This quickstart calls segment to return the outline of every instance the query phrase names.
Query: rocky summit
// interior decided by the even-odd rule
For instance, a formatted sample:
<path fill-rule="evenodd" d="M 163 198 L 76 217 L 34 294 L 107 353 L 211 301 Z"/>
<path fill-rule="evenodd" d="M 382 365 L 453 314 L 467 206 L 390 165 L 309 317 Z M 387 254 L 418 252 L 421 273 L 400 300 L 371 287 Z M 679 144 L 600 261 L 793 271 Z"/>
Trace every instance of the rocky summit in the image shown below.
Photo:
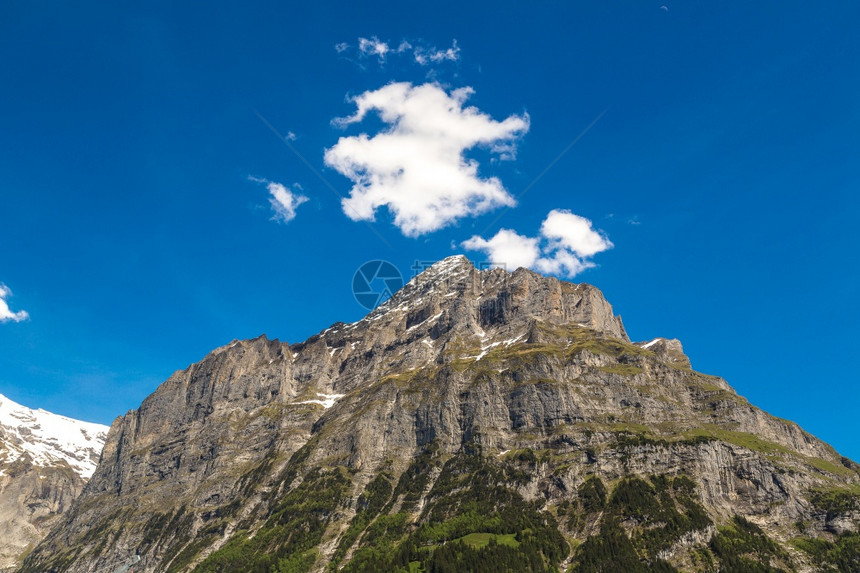
<path fill-rule="evenodd" d="M 102 572 L 495 571 L 860 571 L 860 467 L 793 423 L 769 415 L 741 398 L 722 378 L 695 372 L 677 339 L 630 342 L 620 319 L 596 287 L 559 281 L 528 271 L 477 270 L 463 257 L 451 257 L 432 266 L 359 322 L 334 325 L 298 345 L 261 338 L 232 342 L 166 380 L 141 406 L 114 421 L 95 473 L 73 505 L 24 561 L 21 572 Z"/>

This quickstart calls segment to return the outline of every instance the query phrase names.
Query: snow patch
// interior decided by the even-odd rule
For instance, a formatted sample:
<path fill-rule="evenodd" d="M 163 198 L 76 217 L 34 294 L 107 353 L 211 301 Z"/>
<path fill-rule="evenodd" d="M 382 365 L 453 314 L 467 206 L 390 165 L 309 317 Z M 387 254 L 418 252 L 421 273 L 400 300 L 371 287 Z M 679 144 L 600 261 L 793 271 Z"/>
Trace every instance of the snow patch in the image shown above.
<path fill-rule="evenodd" d="M 337 400 L 345 396 L 344 394 L 334 394 L 316 393 L 316 395 L 323 398 L 320 400 L 308 400 L 296 402 L 293 404 L 318 404 L 322 406 L 327 409 L 333 406 Z"/>
<path fill-rule="evenodd" d="M 663 340 L 662 338 L 655 338 L 655 339 L 645 344 L 640 346 L 641 348 L 646 349 L 650 347 Z"/>
<path fill-rule="evenodd" d="M 509 346 L 520 341 L 521 340 L 527 335 L 524 333 L 517 337 L 503 341 L 504 346 Z"/>
<path fill-rule="evenodd" d="M 487 345 L 482 345 L 480 354 L 474 357 L 465 357 L 468 358 L 473 358 L 477 361 L 484 357 L 488 352 L 497 346 L 504 345 L 504 347 L 507 347 L 518 342 L 524 338 L 527 334 L 522 334 L 514 338 L 502 341 L 494 342 Z M 484 337 L 482 335 L 482 340 Z"/>

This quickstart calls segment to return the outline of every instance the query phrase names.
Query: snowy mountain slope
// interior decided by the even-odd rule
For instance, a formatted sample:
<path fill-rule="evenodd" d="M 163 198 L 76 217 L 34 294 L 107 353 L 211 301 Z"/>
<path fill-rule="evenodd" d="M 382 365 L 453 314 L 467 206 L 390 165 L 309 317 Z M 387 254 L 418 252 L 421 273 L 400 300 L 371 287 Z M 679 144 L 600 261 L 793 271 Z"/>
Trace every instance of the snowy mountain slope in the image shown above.
<path fill-rule="evenodd" d="M 41 467 L 50 467 L 64 461 L 81 477 L 86 480 L 92 475 L 95 470 L 109 427 L 104 425 L 76 420 L 48 412 L 42 409 L 32 410 L 0 395 L 0 474 L 5 473 L 4 466 L 20 459 L 25 456 L 29 456 L 31 465 Z"/>
<path fill-rule="evenodd" d="M 63 512 L 67 511 L 95 470 L 107 436 L 108 426 L 79 421 L 42 410 L 32 410 L 0 395 L 0 532 L 0 572 L 11 571 L 19 566 L 23 556 L 44 537 Z"/>

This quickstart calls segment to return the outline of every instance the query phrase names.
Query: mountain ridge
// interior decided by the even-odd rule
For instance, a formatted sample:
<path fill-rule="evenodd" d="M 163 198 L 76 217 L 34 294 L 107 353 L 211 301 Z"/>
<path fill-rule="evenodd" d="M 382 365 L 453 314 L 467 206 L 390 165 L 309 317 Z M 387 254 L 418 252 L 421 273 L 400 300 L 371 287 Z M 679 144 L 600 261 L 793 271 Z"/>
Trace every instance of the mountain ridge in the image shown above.
<path fill-rule="evenodd" d="M 525 269 L 477 271 L 465 257 L 452 257 L 435 264 L 358 322 L 336 324 L 295 345 L 263 337 L 227 344 L 170 377 L 136 409 L 113 422 L 97 471 L 74 506 L 25 561 L 22 571 L 103 571 L 134 565 L 136 571 L 369 570 L 380 553 L 387 559 L 454 559 L 441 550 L 427 553 L 408 545 L 461 539 L 440 526 L 461 521 L 463 508 L 482 500 L 456 498 L 474 481 L 491 498 L 498 493 L 542 532 L 540 541 L 509 530 L 522 526 L 503 505 L 484 507 L 479 514 L 498 515 L 495 522 L 452 530 L 468 535 L 520 535 L 523 556 L 556 567 L 585 567 L 590 540 L 619 539 L 618 530 L 638 544 L 639 521 L 608 522 L 609 508 L 592 516 L 577 493 L 593 478 L 611 484 L 602 497 L 610 504 L 622 486 L 663 493 L 666 505 L 658 510 L 686 524 L 666 543 L 638 547 L 643 559 L 688 569 L 700 549 L 717 561 L 727 560 L 712 546 L 735 516 L 752 519 L 785 546 L 797 522 L 813 537 L 852 534 L 860 516 L 852 493 L 860 482 L 857 466 L 800 428 L 755 409 L 720 378 L 694 372 L 678 341 L 660 338 L 634 345 L 598 288 L 542 276 Z M 827 506 L 813 491 L 848 493 L 848 504 Z M 772 553 L 766 559 L 809 567 L 809 558 Z M 382 520 L 400 533 L 380 538 L 372 531 Z M 308 532 L 301 541 L 287 534 L 288 526 Z M 695 483 L 672 486 L 683 476 Z M 565 538 L 582 545 L 575 551 Z M 302 505 L 316 499 L 313 511 Z"/>

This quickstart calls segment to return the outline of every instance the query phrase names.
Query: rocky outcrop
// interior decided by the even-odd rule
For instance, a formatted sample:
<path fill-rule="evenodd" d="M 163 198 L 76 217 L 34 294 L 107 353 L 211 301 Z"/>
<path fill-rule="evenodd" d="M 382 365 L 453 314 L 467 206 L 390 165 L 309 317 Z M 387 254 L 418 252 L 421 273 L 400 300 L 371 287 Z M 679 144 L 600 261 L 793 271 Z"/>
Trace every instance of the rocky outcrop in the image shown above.
<path fill-rule="evenodd" d="M 606 521 L 613 506 L 593 515 L 576 495 L 592 477 L 614 484 L 631 476 L 657 476 L 650 482 L 665 503 L 686 510 L 691 524 L 653 552 L 683 568 L 719 526 L 737 515 L 748 516 L 781 542 L 796 534 L 797 522 L 811 535 L 826 535 L 828 523 L 852 531 L 850 507 L 823 508 L 810 492 L 853 492 L 860 482 L 856 466 L 794 424 L 771 417 L 739 397 L 723 379 L 694 372 L 678 341 L 662 339 L 633 345 L 599 289 L 567 283 L 528 271 L 476 270 L 464 257 L 452 257 L 432 266 L 357 324 L 336 324 L 304 342 L 292 345 L 263 337 L 231 343 L 172 376 L 136 409 L 113 424 L 98 468 L 77 502 L 25 561 L 22 571 L 112 571 L 133 566 L 133 571 L 320 570 L 338 564 L 364 571 L 362 548 L 385 542 L 405 556 L 410 543 L 443 543 L 468 530 L 430 528 L 461 502 L 451 496 L 482 484 L 478 501 L 497 491 L 515 510 L 492 522 L 496 528 L 517 526 L 511 515 L 528 516 L 528 531 L 544 531 L 552 543 L 517 541 L 555 565 L 572 563 L 562 535 L 583 540 L 616 523 Z M 399 537 L 366 530 L 380 520 L 401 533 Z M 685 476 L 695 485 L 695 502 L 686 483 L 667 482 L 658 476 Z M 638 518 L 619 517 L 619 522 L 635 539 Z"/>

